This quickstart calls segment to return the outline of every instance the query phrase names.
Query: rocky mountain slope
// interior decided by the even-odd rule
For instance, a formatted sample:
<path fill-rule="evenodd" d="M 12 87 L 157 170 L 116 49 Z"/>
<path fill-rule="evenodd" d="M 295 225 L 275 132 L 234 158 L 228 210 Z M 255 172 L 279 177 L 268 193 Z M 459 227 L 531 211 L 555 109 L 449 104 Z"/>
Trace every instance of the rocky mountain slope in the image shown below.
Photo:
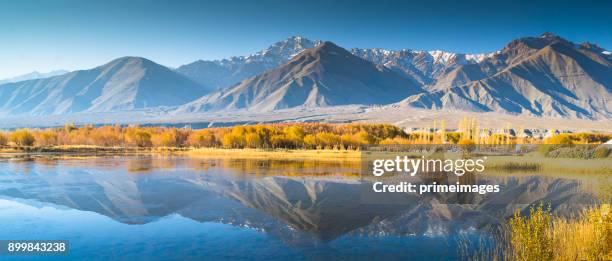
<path fill-rule="evenodd" d="M 485 54 L 461 54 L 438 51 L 417 51 L 406 49 L 395 51 L 380 49 L 352 49 L 351 54 L 358 57 L 376 64 L 379 71 L 387 73 L 388 78 L 393 73 L 405 79 L 403 83 L 394 79 L 397 88 L 416 90 L 411 93 L 403 92 L 394 95 L 405 95 L 405 99 L 395 105 L 421 108 L 481 112 L 489 111 L 540 116 L 599 119 L 612 117 L 612 108 L 610 104 L 612 84 L 612 58 L 611 53 L 591 43 L 575 44 L 549 32 L 537 37 L 527 37 L 514 40 L 501 50 Z M 323 93 L 330 88 L 319 88 L 331 84 L 316 81 L 325 78 L 332 70 L 316 70 L 316 77 L 303 77 L 303 75 L 312 75 L 311 68 L 319 68 L 299 63 L 289 62 L 276 68 L 244 81 L 229 89 L 214 93 L 181 107 L 177 112 L 198 112 L 210 110 L 247 109 L 254 111 L 265 111 L 302 106 L 313 107 L 353 104 L 386 104 L 390 99 L 373 99 L 383 94 L 376 89 L 377 80 L 359 81 L 362 85 L 351 82 L 335 81 L 332 88 L 344 93 Z M 336 67 L 353 67 L 352 62 L 346 61 L 341 64 L 338 60 Z M 349 74 L 359 69 L 344 72 L 356 79 L 363 75 L 359 73 Z M 295 88 L 304 86 L 316 86 L 316 88 Z M 302 38 L 298 38 L 305 42 L 313 43 Z M 275 63 L 283 59 L 273 59 Z M 303 72 L 302 68 L 310 69 Z"/>
<path fill-rule="evenodd" d="M 284 64 L 296 55 L 307 49 L 316 47 L 320 42 L 311 40 L 298 36 L 294 36 L 278 42 L 263 50 L 247 56 L 237 56 L 226 59 L 211 61 L 200 60 L 178 67 L 176 71 L 203 85 L 219 89 L 229 87 L 238 83 L 245 79 L 259 74 Z"/>
<path fill-rule="evenodd" d="M 541 36 L 516 39 L 500 50 L 485 54 L 460 54 L 441 51 L 418 51 L 406 49 L 396 51 L 380 49 L 352 49 L 350 52 L 330 42 L 313 41 L 297 36 L 276 43 L 266 49 L 251 55 L 213 61 L 198 61 L 172 70 L 143 58 L 133 57 L 120 58 L 98 67 L 45 78 L 0 84 L 0 116 L 11 117 L 128 111 L 146 109 L 158 114 L 172 111 L 171 115 L 196 112 L 243 110 L 254 112 L 265 112 L 289 108 L 315 108 L 342 105 L 388 105 L 392 108 L 409 107 L 436 110 L 478 112 L 496 112 L 520 115 L 559 117 L 563 118 L 612 119 L 612 53 L 591 43 L 576 44 L 550 33 Z"/>
<path fill-rule="evenodd" d="M 330 42 L 324 42 L 318 46 L 301 53 L 282 66 L 246 80 L 233 87 L 210 94 L 179 108 L 178 113 L 214 110 L 243 109 L 258 111 L 268 111 L 296 107 L 314 107 L 353 104 L 387 104 L 399 101 L 403 97 L 424 92 L 415 82 L 403 78 L 385 67 L 378 67 L 371 63 L 355 56 L 344 49 Z"/>
<path fill-rule="evenodd" d="M 209 92 L 208 88 L 204 87 L 181 75 L 165 67 L 143 58 L 135 57 L 124 57 L 112 61 L 104 65 L 88 70 L 76 71 L 53 77 L 5 84 L 0 86 L 0 116 L 64 114 L 82 112 L 103 112 L 123 110 L 129 110 L 162 106 L 174 106 L 183 104 Z"/>
<path fill-rule="evenodd" d="M 453 69 L 463 65 L 475 64 L 496 53 L 486 54 L 462 54 L 440 51 L 424 51 L 405 49 L 397 51 L 381 49 L 380 48 L 366 49 L 353 48 L 350 52 L 357 56 L 377 64 L 382 65 L 396 72 L 404 77 L 414 80 L 426 86 L 436 82 L 438 78 L 446 74 Z"/>
<path fill-rule="evenodd" d="M 475 111 L 495 111 L 516 114 L 578 118 L 612 118 L 612 81 L 612 64 L 609 52 L 588 43 L 578 45 L 557 36 L 548 33 L 538 37 L 526 37 L 511 42 L 502 50 L 478 63 L 459 66 L 441 77 L 429 87 L 430 93 L 409 97 L 400 103 L 400 105 L 426 108 Z"/>

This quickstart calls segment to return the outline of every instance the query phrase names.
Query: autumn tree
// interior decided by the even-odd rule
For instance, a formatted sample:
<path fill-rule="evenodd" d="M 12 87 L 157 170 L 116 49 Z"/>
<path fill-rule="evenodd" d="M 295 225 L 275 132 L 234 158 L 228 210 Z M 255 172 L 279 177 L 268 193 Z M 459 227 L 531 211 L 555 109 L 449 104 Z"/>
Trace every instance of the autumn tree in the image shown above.
<path fill-rule="evenodd" d="M 0 146 L 6 146 L 8 142 L 8 135 L 6 133 L 2 132 L 0 132 Z"/>
<path fill-rule="evenodd" d="M 303 139 L 304 145 L 306 149 L 316 149 L 318 144 L 317 145 L 317 141 L 315 135 L 309 134 L 307 135 L 305 135 Z"/>
<path fill-rule="evenodd" d="M 294 148 L 295 145 L 294 140 L 290 139 L 283 134 L 276 134 L 271 137 L 271 144 L 273 148 L 283 148 L 287 149 Z"/>
<path fill-rule="evenodd" d="M 262 141 L 260 137 L 257 133 L 248 133 L 247 135 L 246 133 L 245 142 L 247 147 L 252 148 L 261 148 L 262 146 Z"/>
<path fill-rule="evenodd" d="M 126 142 L 130 145 L 140 147 L 149 147 L 152 145 L 151 138 L 151 134 L 146 131 L 136 128 L 130 128 L 126 131 L 125 138 L 126 138 Z"/>
<path fill-rule="evenodd" d="M 218 143 L 216 136 L 209 130 L 200 130 L 202 131 L 197 131 L 193 132 L 189 135 L 188 142 L 189 146 L 198 147 L 215 147 L 219 144 Z"/>
<path fill-rule="evenodd" d="M 303 128 L 301 126 L 297 125 L 293 125 L 293 126 L 286 127 L 284 130 L 285 135 L 284 136 L 286 140 L 290 143 L 290 147 L 301 147 L 303 144 L 303 137 L 305 136 L 305 132 Z"/>
<path fill-rule="evenodd" d="M 14 143 L 18 146 L 31 146 L 34 144 L 35 140 L 34 136 L 32 134 L 29 130 L 25 129 L 18 129 L 20 130 L 13 131 L 10 135 L 9 140 Z"/>
<path fill-rule="evenodd" d="M 461 137 L 461 134 L 458 132 L 448 132 L 446 135 L 446 137 L 447 141 L 452 142 L 450 143 L 456 144 L 460 141 Z"/>
<path fill-rule="evenodd" d="M 445 132 L 445 122 L 434 122 L 433 127 L 425 127 L 409 133 L 404 132 L 401 128 L 387 124 L 365 124 L 289 123 L 211 128 L 200 130 L 193 130 L 189 128 L 121 126 L 117 125 L 96 127 L 90 125 L 79 127 L 69 124 L 61 128 L 34 130 L 22 129 L 0 134 L 0 147 L 9 142 L 17 146 L 92 145 L 107 147 L 111 146 L 166 147 L 181 147 L 185 146 L 204 147 L 245 148 L 330 149 L 334 148 L 359 149 L 367 145 L 414 144 L 430 144 L 449 143 L 465 145 L 488 144 L 544 143 L 557 144 L 603 144 L 612 138 L 612 133 L 557 133 L 544 139 L 526 136 L 522 131 L 518 136 L 509 125 L 499 130 L 479 129 L 476 118 L 466 118 L 461 121 L 458 132 Z"/>
<path fill-rule="evenodd" d="M 47 129 L 45 130 L 39 131 L 34 133 L 34 137 L 35 143 L 38 146 L 52 146 L 57 145 L 57 140 L 58 136 L 57 131 L 55 131 L 51 129 Z"/>
<path fill-rule="evenodd" d="M 316 134 L 316 138 L 320 146 L 324 148 L 334 148 L 340 145 L 341 145 L 341 137 L 338 135 L 331 133 L 327 133 L 323 132 L 325 133 L 320 133 Z"/>
<path fill-rule="evenodd" d="M 245 137 L 246 129 L 242 126 L 236 126 L 232 128 L 230 132 L 225 134 L 222 141 L 224 147 L 229 148 L 244 148 L 246 142 Z"/>
<path fill-rule="evenodd" d="M 177 145 L 177 132 L 174 128 L 169 130 L 162 130 L 161 132 L 155 133 L 151 136 L 151 141 L 154 146 L 159 147 L 176 147 Z"/>
<path fill-rule="evenodd" d="M 119 146 L 123 145 L 123 136 L 121 128 L 118 126 L 104 126 L 97 128 L 90 132 L 89 136 L 93 144 L 93 145 L 100 146 L 108 147 L 113 146 Z"/>

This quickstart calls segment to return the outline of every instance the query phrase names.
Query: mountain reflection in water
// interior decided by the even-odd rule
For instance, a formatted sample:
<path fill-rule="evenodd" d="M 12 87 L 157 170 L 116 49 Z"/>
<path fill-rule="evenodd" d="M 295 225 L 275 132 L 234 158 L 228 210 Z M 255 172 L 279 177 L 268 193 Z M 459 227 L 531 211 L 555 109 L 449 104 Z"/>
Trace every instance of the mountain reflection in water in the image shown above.
<path fill-rule="evenodd" d="M 439 197 L 421 197 L 384 193 L 374 202 L 363 200 L 370 183 L 360 180 L 361 163 L 356 162 L 280 160 L 206 159 L 170 156 L 131 156 L 72 159 L 25 158 L 0 160 L 0 217 L 3 224 L 10 224 L 8 229 L 0 230 L 0 239 L 66 237 L 73 242 L 86 239 L 85 228 L 78 230 L 80 219 L 89 226 L 108 226 L 127 225 L 114 234 L 123 238 L 136 238 L 137 244 L 127 240 L 108 247 L 123 257 L 153 254 L 153 259 L 195 259 L 206 257 L 213 259 L 281 259 L 327 259 L 410 258 L 455 259 L 457 254 L 457 238 L 465 235 L 477 237 L 485 236 L 501 224 L 514 210 L 539 201 L 552 202 L 553 211 L 568 215 L 581 209 L 579 202 L 595 202 L 596 198 L 588 191 L 583 191 L 579 181 L 538 175 L 526 175 L 518 177 L 491 176 L 479 177 L 484 182 L 500 184 L 506 194 L 472 197 L 468 204 L 443 204 L 445 199 Z M 195 244 L 188 248 L 168 249 L 159 253 L 143 246 L 135 234 L 123 235 L 133 229 L 136 234 L 154 233 L 160 242 L 167 235 L 170 241 L 187 240 L 193 244 L 199 240 L 209 242 L 212 235 L 226 245 Z M 76 228 L 62 228 L 69 232 L 62 234 L 61 228 L 39 231 L 34 227 L 45 226 L 45 218 L 64 215 L 62 211 L 68 211 Z M 74 247 L 71 257 L 86 256 L 86 252 L 103 251 L 95 247 L 100 240 L 111 242 L 111 235 L 100 234 L 98 241 Z M 510 197 L 518 201 L 496 204 L 495 197 Z M 96 213 L 115 221 L 88 221 Z M 259 245 L 242 241 L 249 237 L 265 242 Z M 239 249 L 245 253 L 231 255 L 224 250 Z M 199 229 L 206 232 L 200 238 L 193 235 Z M 172 227 L 159 228 L 165 224 Z"/>

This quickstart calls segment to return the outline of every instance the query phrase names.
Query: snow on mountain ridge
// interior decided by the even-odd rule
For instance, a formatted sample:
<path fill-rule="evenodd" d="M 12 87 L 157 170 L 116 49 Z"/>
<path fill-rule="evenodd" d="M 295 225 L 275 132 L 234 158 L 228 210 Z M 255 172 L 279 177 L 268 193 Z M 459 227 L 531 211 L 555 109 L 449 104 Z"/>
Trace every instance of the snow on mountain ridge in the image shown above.
<path fill-rule="evenodd" d="M 284 40 L 277 42 L 262 50 L 245 56 L 234 56 L 226 59 L 207 61 L 200 60 L 175 69 L 180 73 L 205 86 L 221 89 L 235 85 L 246 79 L 275 68 L 287 62 L 305 50 L 319 46 L 323 41 L 313 41 L 301 36 L 291 36 Z M 418 83 L 429 84 L 440 74 L 444 73 L 446 69 L 459 65 L 478 63 L 491 54 L 462 54 L 440 51 L 426 51 L 405 49 L 397 50 L 389 50 L 380 48 L 364 49 L 353 48 L 351 52 L 356 55 L 371 62 L 401 71 L 400 74 L 408 75 L 408 78 L 415 78 Z"/>
<path fill-rule="evenodd" d="M 395 51 L 379 48 L 366 49 L 352 48 L 351 53 L 371 62 L 382 65 L 393 70 L 406 78 L 411 79 L 423 85 L 429 85 L 435 83 L 440 76 L 445 74 L 458 66 L 476 64 L 482 62 L 488 58 L 493 56 L 499 52 L 483 54 L 464 54 L 449 52 L 438 50 L 430 51 L 403 49 Z"/>
<path fill-rule="evenodd" d="M 436 50 L 432 51 L 427 52 L 434 58 L 434 62 L 437 63 L 441 63 L 445 64 L 449 62 L 448 61 L 457 57 L 457 54 L 455 53 L 450 52 L 446 52 L 439 50 Z"/>
<path fill-rule="evenodd" d="M 239 63 L 254 63 L 259 62 L 271 67 L 275 67 L 288 60 L 307 49 L 313 48 L 319 45 L 322 41 L 312 41 L 306 38 L 299 36 L 293 36 L 281 41 L 277 42 L 265 49 L 249 55 L 243 56 L 234 56 L 227 59 L 215 60 L 213 62 L 224 67 L 232 67 Z"/>
<path fill-rule="evenodd" d="M 225 59 L 209 61 L 197 60 L 199 61 L 184 65 L 175 70 L 180 73 L 201 84 L 202 85 L 217 89 L 221 89 L 232 86 L 246 79 L 275 68 L 285 63 L 298 54 L 307 49 L 313 48 L 319 45 L 322 41 L 312 41 L 306 38 L 299 36 L 293 36 L 281 41 L 277 42 L 262 50 L 246 56 L 236 56 Z"/>
<path fill-rule="evenodd" d="M 353 48 L 352 51 L 354 53 L 368 53 L 368 55 L 372 56 L 380 57 L 376 60 L 382 60 L 387 59 L 393 56 L 404 56 L 408 54 L 415 56 L 425 54 L 427 54 L 429 58 L 431 58 L 434 63 L 446 64 L 454 60 L 458 60 L 459 63 L 464 60 L 468 62 L 475 63 L 481 62 L 485 59 L 499 53 L 499 51 L 487 53 L 475 54 L 468 54 L 449 52 L 444 51 L 440 50 L 434 50 L 428 51 L 407 49 L 393 50 L 386 49 L 380 48 Z"/>

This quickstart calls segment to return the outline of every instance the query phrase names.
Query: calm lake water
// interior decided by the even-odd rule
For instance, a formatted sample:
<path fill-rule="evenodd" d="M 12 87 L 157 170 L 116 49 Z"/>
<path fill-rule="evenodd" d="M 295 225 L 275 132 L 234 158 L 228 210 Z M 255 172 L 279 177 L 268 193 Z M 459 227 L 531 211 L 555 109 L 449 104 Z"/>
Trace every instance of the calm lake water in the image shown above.
<path fill-rule="evenodd" d="M 72 159 L 25 158 L 0 160 L 0 239 L 61 239 L 70 241 L 70 254 L 62 257 L 0 256 L 1 259 L 47 259 L 100 260 L 118 259 L 145 260 L 362 260 L 458 260 L 460 249 L 472 251 L 491 238 L 491 233 L 518 207 L 541 200 L 552 202 L 555 212 L 570 214 L 581 208 L 578 203 L 595 200 L 591 192 L 578 181 L 567 178 L 554 178 L 536 175 L 523 175 L 519 177 L 492 177 L 481 182 L 497 182 L 505 190 L 498 196 L 511 201 L 501 203 L 490 196 L 471 197 L 468 204 L 446 204 L 442 198 L 415 198 L 391 196 L 372 202 L 364 202 L 364 182 L 359 179 L 360 164 L 327 162 L 220 159 L 150 156 L 126 156 Z"/>

